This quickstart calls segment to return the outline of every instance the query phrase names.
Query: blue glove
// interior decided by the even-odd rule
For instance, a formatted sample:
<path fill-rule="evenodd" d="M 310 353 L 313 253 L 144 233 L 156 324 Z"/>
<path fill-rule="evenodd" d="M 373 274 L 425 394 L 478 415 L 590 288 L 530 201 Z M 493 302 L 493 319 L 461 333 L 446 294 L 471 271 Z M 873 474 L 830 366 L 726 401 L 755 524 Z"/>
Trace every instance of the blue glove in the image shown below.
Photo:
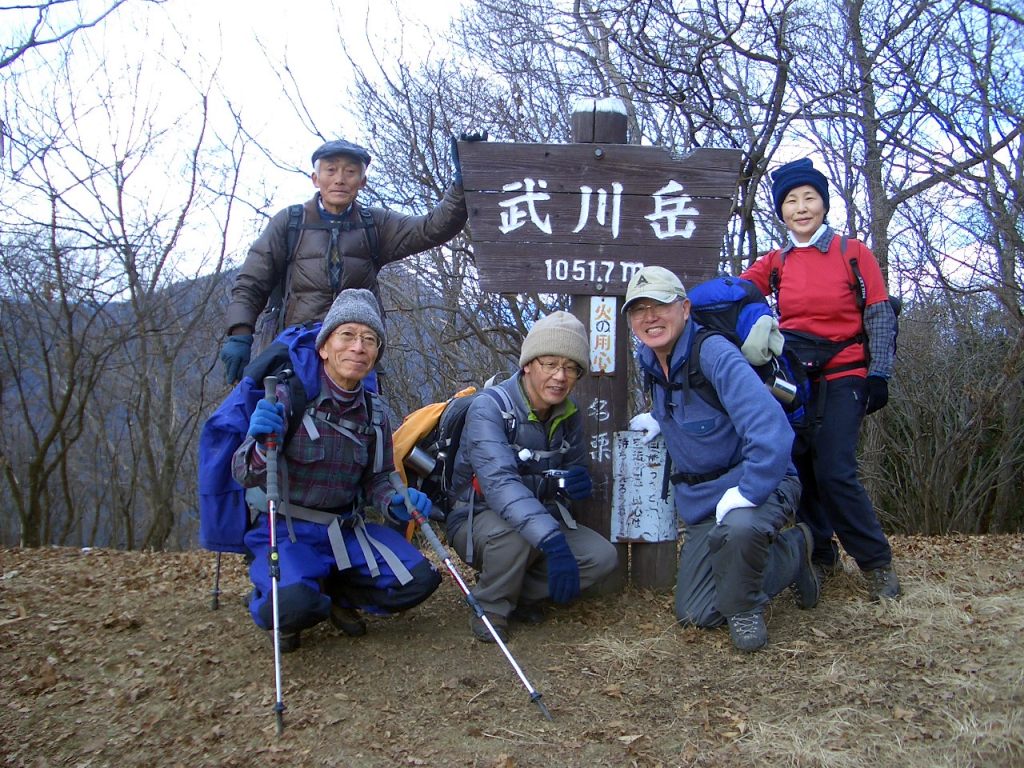
<path fill-rule="evenodd" d="M 580 593 L 580 581 L 578 564 L 564 536 L 560 531 L 553 534 L 540 543 L 539 547 L 546 556 L 547 560 L 549 587 L 549 596 L 558 603 L 567 603 L 577 598 Z"/>
<path fill-rule="evenodd" d="M 409 488 L 408 493 L 409 499 L 413 505 L 424 517 L 429 518 L 429 514 L 432 508 L 432 502 L 426 494 L 416 489 Z M 405 499 L 401 494 L 396 494 L 392 499 L 390 508 L 393 516 L 400 521 L 405 522 L 412 520 L 412 516 L 407 507 Z"/>
<path fill-rule="evenodd" d="M 592 478 L 586 468 L 582 466 L 574 466 L 569 469 L 565 479 L 565 490 L 568 496 L 574 500 L 579 500 L 587 498 L 592 494 L 593 488 Z"/>
<path fill-rule="evenodd" d="M 463 186 L 463 181 L 462 170 L 457 145 L 458 141 L 472 142 L 479 141 L 487 141 L 489 137 L 486 130 L 482 132 L 467 133 L 463 132 L 457 139 L 454 135 L 450 139 L 450 150 L 451 158 L 454 169 L 453 181 L 456 185 Z"/>
<path fill-rule="evenodd" d="M 250 361 L 253 338 L 251 334 L 230 336 L 222 348 L 220 358 L 224 366 L 226 385 L 233 385 L 241 380 L 243 370 Z"/>
<path fill-rule="evenodd" d="M 869 375 L 866 380 L 866 406 L 865 415 L 871 414 L 881 409 L 886 406 L 888 399 L 888 382 L 884 377 L 876 375 Z"/>
<path fill-rule="evenodd" d="M 254 438 L 262 448 L 268 435 L 272 433 L 280 435 L 284 425 L 284 405 L 280 402 L 273 404 L 265 399 L 257 401 L 256 407 L 250 419 L 250 424 L 247 436 Z"/>

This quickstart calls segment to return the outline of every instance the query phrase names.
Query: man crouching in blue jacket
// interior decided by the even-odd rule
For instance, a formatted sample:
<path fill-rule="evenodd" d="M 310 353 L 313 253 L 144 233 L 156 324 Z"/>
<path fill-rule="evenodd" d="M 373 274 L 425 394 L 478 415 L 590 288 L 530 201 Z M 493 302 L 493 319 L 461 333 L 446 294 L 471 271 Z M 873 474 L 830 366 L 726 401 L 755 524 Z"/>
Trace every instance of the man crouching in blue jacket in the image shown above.
<path fill-rule="evenodd" d="M 821 592 L 810 562 L 812 535 L 804 524 L 781 530 L 794 515 L 802 489 L 789 455 L 794 436 L 784 412 L 737 347 L 721 334 L 700 335 L 699 359 L 689 360 L 700 327 L 690 319 L 690 303 L 678 276 L 661 267 L 646 267 L 635 274 L 628 285 L 624 309 L 639 343 L 638 362 L 651 391 L 653 421 L 648 416 L 648 440 L 661 430 L 672 465 L 676 508 L 686 525 L 675 596 L 675 614 L 680 623 L 710 628 L 727 622 L 734 647 L 747 653 L 761 649 L 768 640 L 762 609 L 775 595 L 792 586 L 800 608 L 814 608 Z M 697 366 L 718 397 L 722 410 L 707 402 L 691 386 L 690 369 Z"/>
<path fill-rule="evenodd" d="M 278 472 L 286 464 L 287 482 L 279 482 L 286 497 L 277 518 L 276 538 L 280 557 L 280 648 L 283 653 L 298 649 L 300 632 L 325 620 L 350 637 L 365 634 L 365 622 L 358 611 L 387 615 L 409 609 L 426 599 L 440 585 L 440 573 L 416 548 L 390 527 L 364 521 L 365 506 L 371 505 L 392 521 L 406 522 L 411 518 L 410 505 L 427 514 L 431 504 L 425 494 L 410 489 L 408 499 L 396 493 L 388 477 L 394 469 L 391 431 L 376 394 L 366 391 L 363 382 L 386 345 L 385 333 L 375 296 L 366 289 L 347 289 L 337 296 L 321 325 L 286 330 L 290 361 L 308 396 L 305 410 L 293 414 L 291 389 L 279 382 L 276 407 L 264 398 L 257 401 L 249 417 L 248 435 L 232 456 L 232 477 L 244 488 L 254 519 L 243 540 L 253 557 L 249 572 L 254 588 L 248 608 L 256 624 L 267 631 L 273 628 L 266 493 L 267 461 L 265 445 L 269 434 L 289 435 L 278 458 Z M 289 431 L 289 421 L 301 422 Z"/>

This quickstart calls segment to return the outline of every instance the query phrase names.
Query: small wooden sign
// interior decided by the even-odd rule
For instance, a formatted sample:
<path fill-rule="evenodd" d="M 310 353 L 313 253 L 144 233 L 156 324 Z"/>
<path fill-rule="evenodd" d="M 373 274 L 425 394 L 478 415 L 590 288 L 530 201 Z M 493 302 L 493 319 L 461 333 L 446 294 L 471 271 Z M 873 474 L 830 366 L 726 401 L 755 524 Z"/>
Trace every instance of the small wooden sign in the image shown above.
<path fill-rule="evenodd" d="M 630 277 L 647 264 L 672 268 L 688 286 L 710 278 L 716 273 L 741 163 L 740 150 L 700 149 L 681 159 L 662 148 L 612 144 L 512 144 L 483 142 L 459 143 L 475 259 L 483 290 L 507 294 L 534 291 L 580 295 L 623 296 Z"/>

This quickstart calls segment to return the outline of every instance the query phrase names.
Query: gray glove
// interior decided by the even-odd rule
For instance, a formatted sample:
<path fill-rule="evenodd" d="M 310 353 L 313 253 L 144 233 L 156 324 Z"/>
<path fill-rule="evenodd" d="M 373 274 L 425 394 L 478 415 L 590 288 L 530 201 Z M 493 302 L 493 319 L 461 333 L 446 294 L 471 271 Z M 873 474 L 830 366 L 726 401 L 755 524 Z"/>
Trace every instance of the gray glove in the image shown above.
<path fill-rule="evenodd" d="M 226 384 L 233 385 L 241 379 L 243 370 L 250 361 L 251 349 L 253 342 L 253 334 L 231 335 L 224 345 L 220 354 L 220 358 L 224 366 Z"/>

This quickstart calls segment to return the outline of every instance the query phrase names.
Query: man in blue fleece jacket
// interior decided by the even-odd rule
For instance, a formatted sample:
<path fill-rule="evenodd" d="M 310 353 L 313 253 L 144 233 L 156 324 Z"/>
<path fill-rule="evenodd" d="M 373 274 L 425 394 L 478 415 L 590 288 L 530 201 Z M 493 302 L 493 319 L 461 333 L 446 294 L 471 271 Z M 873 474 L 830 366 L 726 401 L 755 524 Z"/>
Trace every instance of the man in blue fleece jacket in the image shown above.
<path fill-rule="evenodd" d="M 782 529 L 793 517 L 802 490 L 790 454 L 794 436 L 783 410 L 734 344 L 719 334 L 701 335 L 698 360 L 689 360 L 695 337 L 702 328 L 690 319 L 690 303 L 679 277 L 662 267 L 646 267 L 634 275 L 628 286 L 624 308 L 638 342 L 638 362 L 652 397 L 652 414 L 635 418 L 631 425 L 648 429 L 647 441 L 662 433 L 670 457 L 677 510 L 687 527 L 680 557 L 675 602 L 676 618 L 684 624 L 713 628 L 727 621 L 734 646 L 745 653 L 761 649 L 768 640 L 762 609 L 775 595 L 792 586 L 799 608 L 814 608 L 821 590 L 810 563 L 812 535 L 804 524 Z M 690 385 L 690 371 L 696 366 L 715 391 L 723 411 L 703 400 Z"/>

